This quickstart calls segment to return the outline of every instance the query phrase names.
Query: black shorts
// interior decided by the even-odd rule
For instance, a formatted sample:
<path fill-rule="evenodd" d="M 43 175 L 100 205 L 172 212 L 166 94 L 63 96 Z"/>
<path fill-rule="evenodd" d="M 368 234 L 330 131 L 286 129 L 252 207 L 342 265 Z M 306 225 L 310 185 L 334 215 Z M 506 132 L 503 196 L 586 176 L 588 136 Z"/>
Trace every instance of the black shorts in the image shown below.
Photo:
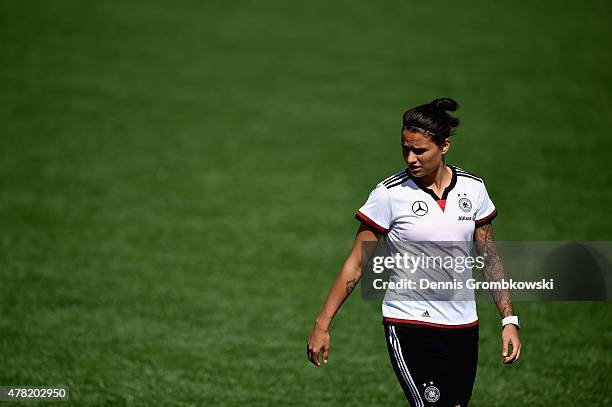
<path fill-rule="evenodd" d="M 477 369 L 479 332 L 477 324 L 472 326 L 459 328 L 443 328 L 412 324 L 401 324 L 384 322 L 388 351 L 394 371 L 408 400 L 413 407 L 434 406 L 445 407 L 459 405 L 463 407 L 467 406 L 471 396 Z"/>

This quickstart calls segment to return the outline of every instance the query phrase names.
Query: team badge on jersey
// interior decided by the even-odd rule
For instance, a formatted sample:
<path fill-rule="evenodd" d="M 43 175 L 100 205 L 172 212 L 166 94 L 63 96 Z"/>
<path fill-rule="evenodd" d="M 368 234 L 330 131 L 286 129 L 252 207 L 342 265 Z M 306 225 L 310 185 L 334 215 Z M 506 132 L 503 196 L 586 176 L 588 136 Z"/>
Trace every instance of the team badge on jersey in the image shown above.
<path fill-rule="evenodd" d="M 464 197 L 458 201 L 458 202 L 460 209 L 465 212 L 470 212 L 472 209 L 472 204 L 470 200 L 468 198 Z"/>
<path fill-rule="evenodd" d="M 412 206 L 412 212 L 418 216 L 424 216 L 428 211 L 428 207 L 426 203 L 422 201 L 415 201 Z"/>
<path fill-rule="evenodd" d="M 424 391 L 424 396 L 427 401 L 431 403 L 437 402 L 439 400 L 440 396 L 440 392 L 438 388 L 434 386 L 433 387 L 433 382 L 430 382 L 430 386 L 426 387 Z"/>

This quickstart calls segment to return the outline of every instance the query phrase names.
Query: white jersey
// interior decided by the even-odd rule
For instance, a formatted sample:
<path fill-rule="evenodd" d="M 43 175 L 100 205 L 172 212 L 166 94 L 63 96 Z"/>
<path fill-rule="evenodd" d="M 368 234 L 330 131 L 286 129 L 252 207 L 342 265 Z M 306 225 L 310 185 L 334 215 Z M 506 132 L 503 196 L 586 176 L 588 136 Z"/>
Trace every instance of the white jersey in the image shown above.
<path fill-rule="evenodd" d="M 449 166 L 452 172 L 451 182 L 440 198 L 431 190 L 423 187 L 416 183 L 407 169 L 393 175 L 382 182 L 371 192 L 367 202 L 357 211 L 356 218 L 384 234 L 385 247 L 387 256 L 394 256 L 400 252 L 401 246 L 398 242 L 464 242 L 470 252 L 475 228 L 491 222 L 498 213 L 488 195 L 483 180 L 457 167 Z M 445 327 L 456 327 L 477 324 L 476 305 L 472 294 L 469 300 L 455 301 L 436 301 L 432 300 L 416 301 L 394 301 L 388 290 L 382 305 L 383 317 L 388 321 L 413 323 Z M 471 277 L 471 267 L 468 271 Z"/>

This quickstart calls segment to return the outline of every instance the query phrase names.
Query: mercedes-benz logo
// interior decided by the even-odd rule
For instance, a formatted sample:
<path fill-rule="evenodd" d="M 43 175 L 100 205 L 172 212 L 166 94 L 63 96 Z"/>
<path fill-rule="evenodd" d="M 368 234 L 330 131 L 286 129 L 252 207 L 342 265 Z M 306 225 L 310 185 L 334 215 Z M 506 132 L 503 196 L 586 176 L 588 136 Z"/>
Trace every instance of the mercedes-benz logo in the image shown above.
<path fill-rule="evenodd" d="M 415 201 L 412 206 L 412 211 L 418 216 L 424 216 L 428 211 L 428 207 L 426 203 L 422 201 Z"/>

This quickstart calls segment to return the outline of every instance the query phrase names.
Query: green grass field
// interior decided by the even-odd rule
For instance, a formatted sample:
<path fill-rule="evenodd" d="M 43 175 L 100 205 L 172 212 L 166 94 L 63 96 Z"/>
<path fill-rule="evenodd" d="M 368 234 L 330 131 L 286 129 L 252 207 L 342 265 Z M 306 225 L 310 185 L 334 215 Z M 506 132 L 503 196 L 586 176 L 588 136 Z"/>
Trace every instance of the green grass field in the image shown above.
<path fill-rule="evenodd" d="M 403 166 L 398 142 L 403 110 L 445 95 L 460 102 L 460 125 L 448 160 L 482 176 L 500 214 L 494 225 L 499 240 L 612 240 L 610 163 L 612 116 L 611 5 L 607 2 L 433 2 L 322 2 L 2 1 L 0 8 L 0 362 L 0 385 L 69 385 L 71 401 L 57 405 L 160 406 L 402 406 L 406 402 L 388 361 L 378 304 L 352 295 L 333 323 L 330 365 L 317 370 L 305 358 L 305 342 L 328 288 L 348 252 L 358 224 L 352 217 L 376 183 Z M 498 317 L 493 303 L 480 302 L 481 338 L 479 370 L 471 406 L 606 406 L 612 403 L 612 306 L 608 303 L 517 303 L 524 325 L 522 362 L 502 367 Z"/>

